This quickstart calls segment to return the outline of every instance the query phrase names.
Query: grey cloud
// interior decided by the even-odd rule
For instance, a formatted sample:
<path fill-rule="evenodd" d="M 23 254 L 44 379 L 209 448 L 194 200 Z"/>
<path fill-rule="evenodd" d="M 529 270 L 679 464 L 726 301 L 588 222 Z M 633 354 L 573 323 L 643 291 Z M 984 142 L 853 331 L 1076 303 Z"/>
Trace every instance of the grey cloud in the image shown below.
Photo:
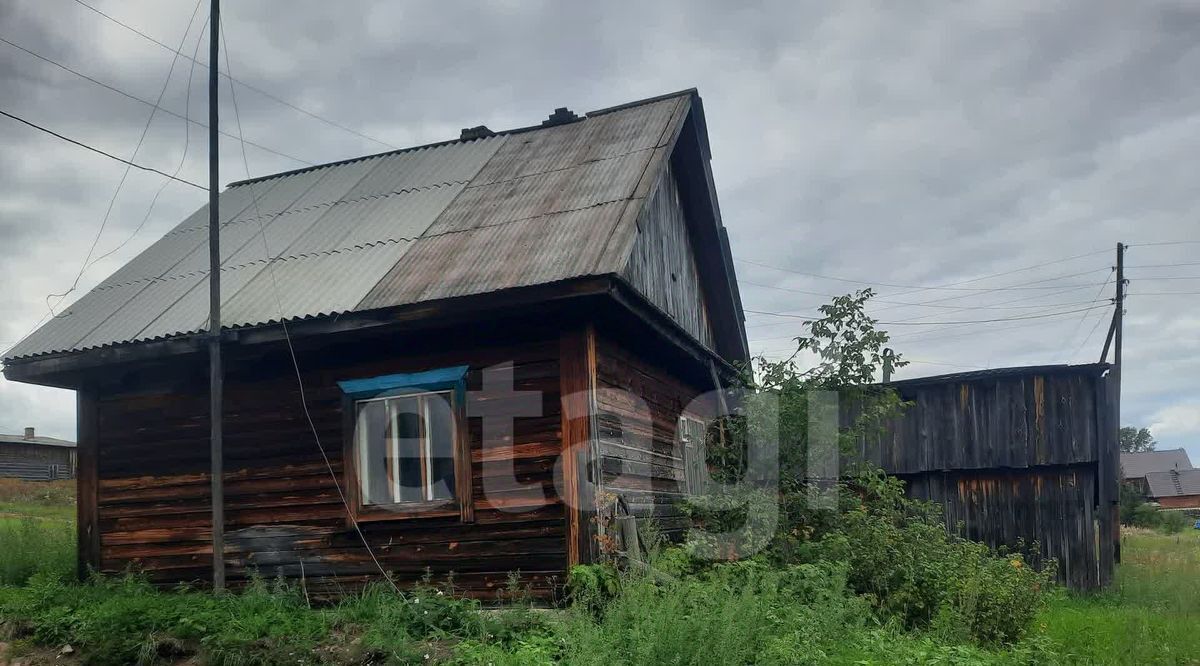
<path fill-rule="evenodd" d="M 454 138 L 459 128 L 484 123 L 496 129 L 533 124 L 559 105 L 582 111 L 695 85 L 704 96 L 720 198 L 736 257 L 797 270 L 895 284 L 945 284 L 1137 241 L 1199 239 L 1200 200 L 1192 175 L 1200 146 L 1200 48 L 1195 41 L 1200 9 L 1191 2 L 939 3 L 612 3 L 312 2 L 227 3 L 225 21 L 235 76 L 398 146 Z M 31 159 L 0 164 L 0 242 L 21 249 L 0 267 L 0 343 L 23 331 L 42 314 L 41 296 L 73 278 L 118 177 L 119 168 L 0 122 L 0 141 Z M 0 5 L 1 33 L 148 99 L 156 96 L 171 56 L 70 2 L 29 1 Z M 904 370 L 910 376 L 981 366 L 1065 361 L 1099 321 L 1098 331 L 1074 360 L 1096 358 L 1106 325 L 1100 311 L 1048 320 L 965 327 L 893 327 L 898 349 L 923 362 Z M 1146 424 L 1163 408 L 1198 402 L 1196 296 L 1131 298 L 1127 342 L 1126 421 Z M 0 47 L 0 84 L 6 104 L 122 155 L 132 149 L 148 109 Z M 382 146 L 322 124 L 242 87 L 236 97 L 247 138 L 315 162 L 381 151 Z M 1093 299 L 1113 259 L 1103 254 L 976 283 L 995 287 L 1097 269 L 1056 283 L 1090 285 L 1070 293 L 982 292 L 946 304 L 1034 306 Z M 148 227 L 122 254 L 85 275 L 85 289 L 202 203 L 202 195 L 172 184 Z M 193 4 L 144 1 L 101 5 L 168 43 L 177 43 Z M 135 228 L 158 181 L 139 177 L 122 198 L 102 247 L 113 246 Z M 182 122 L 157 118 L 139 161 L 173 170 L 183 146 Z M 856 286 L 738 263 L 739 276 L 748 282 L 840 294 Z M 811 312 L 824 298 L 742 285 L 745 306 L 759 310 Z M 1038 310 L 956 310 L 879 306 L 879 319 L 961 320 L 1034 313 Z M 799 324 L 751 314 L 749 332 L 757 350 L 783 349 Z M 1200 291 L 1200 281 L 1151 281 L 1157 275 L 1200 275 L 1194 269 L 1131 270 L 1134 291 Z M 1195 261 L 1200 246 L 1157 246 L 1131 249 L 1130 265 Z M 296 163 L 250 148 L 249 163 L 255 175 L 296 167 Z M 29 389 L 0 384 L 0 431 L 17 427 L 10 404 Z M 226 183 L 244 176 L 237 141 L 224 140 L 222 170 Z M 183 112 L 187 63 L 179 63 L 164 105 Z M 184 176 L 204 180 L 202 136 L 195 131 Z M 955 294 L 881 287 L 883 299 L 926 301 Z M 39 392 L 34 403 L 62 416 L 67 398 Z M 197 68 L 190 112 L 203 115 L 203 69 Z M 233 109 L 225 99 L 221 127 L 235 133 Z M 1200 441 L 1200 434 L 1175 433 L 1175 445 Z"/>

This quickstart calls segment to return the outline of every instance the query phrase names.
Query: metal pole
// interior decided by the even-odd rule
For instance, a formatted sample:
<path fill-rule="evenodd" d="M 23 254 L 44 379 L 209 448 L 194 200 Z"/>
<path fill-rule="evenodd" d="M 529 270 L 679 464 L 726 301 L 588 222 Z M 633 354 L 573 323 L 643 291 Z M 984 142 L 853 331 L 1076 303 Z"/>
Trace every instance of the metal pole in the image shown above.
<path fill-rule="evenodd" d="M 213 588 L 217 593 L 225 589 L 223 478 L 223 370 L 221 354 L 221 339 L 220 240 L 218 142 L 218 78 L 220 18 L 219 11 L 219 0 L 211 0 L 209 27 L 210 37 L 209 62 L 209 196 L 210 313 L 209 334 L 210 368 L 211 480 L 213 568 Z"/>

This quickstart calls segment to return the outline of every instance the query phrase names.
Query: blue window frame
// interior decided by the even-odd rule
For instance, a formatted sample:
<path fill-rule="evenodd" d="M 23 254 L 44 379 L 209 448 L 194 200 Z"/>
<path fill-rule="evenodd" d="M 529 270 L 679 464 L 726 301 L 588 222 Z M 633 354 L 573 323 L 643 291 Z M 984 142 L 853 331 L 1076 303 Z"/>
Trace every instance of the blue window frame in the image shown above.
<path fill-rule="evenodd" d="M 397 374 L 338 382 L 353 418 L 347 453 L 353 492 L 358 508 L 399 510 L 407 507 L 451 504 L 469 494 L 470 476 L 461 411 L 465 401 L 465 365 L 414 373 Z"/>

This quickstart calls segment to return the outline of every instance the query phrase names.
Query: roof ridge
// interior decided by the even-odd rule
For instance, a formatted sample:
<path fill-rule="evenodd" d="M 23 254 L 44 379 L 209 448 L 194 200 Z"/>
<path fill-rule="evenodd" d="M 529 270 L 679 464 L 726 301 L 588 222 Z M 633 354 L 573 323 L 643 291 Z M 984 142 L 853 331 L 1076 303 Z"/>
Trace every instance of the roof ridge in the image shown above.
<path fill-rule="evenodd" d="M 480 141 L 486 141 L 506 135 L 544 129 L 541 124 L 496 131 L 490 136 L 464 140 L 460 138 L 445 140 L 419 145 L 307 166 L 296 169 L 241 180 L 229 183 L 226 188 L 237 187 L 281 177 L 393 155 L 446 146 L 461 143 L 465 144 Z M 587 112 L 580 120 L 584 120 L 613 112 L 650 104 L 683 95 L 698 95 L 698 89 L 694 87 L 659 95 Z"/>

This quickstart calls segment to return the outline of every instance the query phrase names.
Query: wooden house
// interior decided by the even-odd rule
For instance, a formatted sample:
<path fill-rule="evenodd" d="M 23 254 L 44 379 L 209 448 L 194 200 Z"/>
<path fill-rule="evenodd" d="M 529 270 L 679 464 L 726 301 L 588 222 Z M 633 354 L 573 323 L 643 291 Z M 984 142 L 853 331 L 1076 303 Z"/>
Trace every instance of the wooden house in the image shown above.
<path fill-rule="evenodd" d="M 920 378 L 889 383 L 909 406 L 880 432 L 862 436 L 856 455 L 906 482 L 908 496 L 941 504 L 947 529 L 994 547 L 1033 549 L 1033 559 L 1054 558 L 1060 580 L 1074 589 L 1086 590 L 1102 586 L 1111 578 L 1116 542 L 1117 459 L 1116 428 L 1106 364 L 1014 367 Z M 851 405 L 844 415 L 847 424 L 856 412 Z"/>
<path fill-rule="evenodd" d="M 224 355 L 225 558 L 232 586 L 253 574 L 303 579 L 310 589 L 349 590 L 386 572 L 403 581 L 450 575 L 459 591 L 484 598 L 498 593 L 512 573 L 539 594 L 550 594 L 572 564 L 594 560 L 603 546 L 602 505 L 620 498 L 631 511 L 669 518 L 686 478 L 679 418 L 704 418 L 691 399 L 714 388 L 748 352 L 733 266 L 714 187 L 703 105 L 694 89 L 583 114 L 560 109 L 539 125 L 504 132 L 476 126 L 454 140 L 232 183 L 220 196 Z M 74 389 L 78 396 L 80 566 L 107 572 L 138 568 L 160 583 L 209 580 L 211 569 L 207 327 L 207 206 L 191 216 L 9 352 L 3 371 L 10 380 Z M 488 417 L 512 417 L 510 429 L 489 427 Z"/>
<path fill-rule="evenodd" d="M 1148 478 L 1149 474 L 1158 474 L 1158 492 L 1174 487 L 1174 483 L 1162 484 L 1161 479 L 1171 479 L 1170 475 L 1163 476 L 1164 473 L 1188 471 L 1194 469 L 1185 448 L 1120 453 L 1120 467 L 1122 483 L 1135 491 L 1142 497 L 1148 499 L 1152 497 L 1152 491 Z"/>
<path fill-rule="evenodd" d="M 34 427 L 26 427 L 21 435 L 0 434 L 0 477 L 17 478 L 28 480 L 57 480 L 74 478 L 76 457 L 75 442 L 38 435 Z"/>

